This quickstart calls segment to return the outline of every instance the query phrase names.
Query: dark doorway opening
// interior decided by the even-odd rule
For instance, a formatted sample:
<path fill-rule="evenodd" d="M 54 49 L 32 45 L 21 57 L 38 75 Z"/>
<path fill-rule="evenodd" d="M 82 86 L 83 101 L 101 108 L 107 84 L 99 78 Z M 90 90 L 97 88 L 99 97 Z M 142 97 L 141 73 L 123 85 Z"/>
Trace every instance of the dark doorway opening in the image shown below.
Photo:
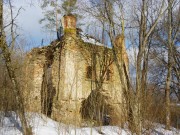
<path fill-rule="evenodd" d="M 52 68 L 50 67 L 46 67 L 45 65 L 44 70 L 44 72 L 42 85 L 41 90 L 41 112 L 46 115 L 46 116 L 51 117 L 52 112 L 53 100 L 53 99 L 55 95 L 55 88 L 53 87 L 52 80 Z"/>

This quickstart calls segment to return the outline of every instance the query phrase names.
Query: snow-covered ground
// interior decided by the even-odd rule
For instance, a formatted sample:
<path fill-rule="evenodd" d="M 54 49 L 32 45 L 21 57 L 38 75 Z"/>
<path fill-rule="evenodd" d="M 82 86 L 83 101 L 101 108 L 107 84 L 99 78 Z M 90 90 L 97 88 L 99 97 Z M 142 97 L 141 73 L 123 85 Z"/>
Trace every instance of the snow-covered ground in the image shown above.
<path fill-rule="evenodd" d="M 79 128 L 71 125 L 67 125 L 51 120 L 53 119 L 48 118 L 41 114 L 33 113 L 29 113 L 28 116 L 29 121 L 31 126 L 32 126 L 33 134 L 36 135 L 129 135 L 131 134 L 130 131 L 123 129 L 120 128 L 116 126 L 109 126 L 95 127 L 91 128 L 89 127 L 85 127 Z M 21 126 L 17 117 L 14 112 L 13 115 L 11 115 L 4 117 L 1 113 L 0 118 L 0 135 L 22 135 L 21 128 Z M 155 129 L 150 132 L 152 133 L 147 133 L 145 134 L 156 135 L 180 135 L 180 130 L 178 130 L 174 128 L 173 127 L 171 131 L 168 131 L 164 129 L 164 125 L 158 124 L 156 124 Z"/>

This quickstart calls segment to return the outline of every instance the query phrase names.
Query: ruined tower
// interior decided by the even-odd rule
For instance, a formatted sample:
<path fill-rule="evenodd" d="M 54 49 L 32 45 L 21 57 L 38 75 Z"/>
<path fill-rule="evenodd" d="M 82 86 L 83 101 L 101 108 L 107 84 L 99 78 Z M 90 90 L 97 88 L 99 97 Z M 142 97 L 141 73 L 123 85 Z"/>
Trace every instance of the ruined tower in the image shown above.
<path fill-rule="evenodd" d="M 105 48 L 101 43 L 95 44 L 94 39 L 78 36 L 76 34 L 76 17 L 72 15 L 65 15 L 62 19 L 62 25 L 64 30 L 64 34 L 60 40 L 56 40 L 51 44 L 47 46 L 39 48 L 34 48 L 27 56 L 27 66 L 28 84 L 26 87 L 26 91 L 27 107 L 30 111 L 43 113 L 55 120 L 65 123 L 69 123 L 78 125 L 82 123 L 82 113 L 81 108 L 90 108 L 89 112 L 92 112 L 96 119 L 100 119 L 95 115 L 99 115 L 98 110 L 99 106 L 94 107 L 89 107 L 88 101 L 95 101 L 98 103 L 102 102 L 101 106 L 105 105 L 107 109 L 106 114 L 109 114 L 113 120 L 116 120 L 119 116 L 122 105 L 122 89 L 118 74 L 118 71 L 113 59 L 112 49 L 107 47 Z M 104 76 L 103 74 L 104 80 L 101 89 L 97 89 L 95 80 L 93 76 L 86 75 L 90 72 L 93 74 L 94 71 L 92 63 L 92 58 L 104 59 L 104 49 L 106 49 L 106 57 L 108 62 L 106 66 Z M 124 37 L 120 36 L 116 38 L 116 46 L 121 54 L 117 57 L 123 56 L 124 63 L 128 66 L 128 61 L 127 54 L 125 48 Z M 97 60 L 96 71 L 96 75 L 100 75 L 101 71 L 99 60 Z M 113 113 L 109 113 L 108 110 L 111 110 Z M 96 57 L 91 57 L 96 53 Z M 82 112 L 87 112 L 86 109 Z M 106 113 L 102 113 L 102 117 L 103 115 Z M 117 115 L 114 114 L 117 112 Z"/>
<path fill-rule="evenodd" d="M 116 36 L 115 41 L 115 47 L 118 57 L 119 60 L 125 64 L 127 73 L 129 74 L 129 62 L 128 55 L 126 51 L 125 40 L 125 36 L 122 34 L 118 34 L 120 35 Z"/>

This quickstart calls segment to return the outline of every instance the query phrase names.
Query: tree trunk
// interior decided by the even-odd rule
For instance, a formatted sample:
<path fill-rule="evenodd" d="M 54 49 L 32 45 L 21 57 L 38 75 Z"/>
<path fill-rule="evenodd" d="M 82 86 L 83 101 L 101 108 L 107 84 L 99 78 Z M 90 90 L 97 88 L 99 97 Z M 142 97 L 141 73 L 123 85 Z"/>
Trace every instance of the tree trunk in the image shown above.
<path fill-rule="evenodd" d="M 172 4 L 173 0 L 168 0 L 168 64 L 167 66 L 168 68 L 166 80 L 166 90 L 165 94 L 166 98 L 165 97 L 166 103 L 166 129 L 168 129 L 169 131 L 170 127 L 170 90 L 171 80 L 172 64 L 172 38 L 171 39 L 172 33 Z"/>
<path fill-rule="evenodd" d="M 0 3 L 0 31 L 1 33 L 0 38 L 0 48 L 2 52 L 5 62 L 6 66 L 11 82 L 13 86 L 13 93 L 15 97 L 17 106 L 18 106 L 17 115 L 18 113 L 22 126 L 23 134 L 26 135 L 31 135 L 32 133 L 31 129 L 28 126 L 25 116 L 25 112 L 24 107 L 23 100 L 20 90 L 15 73 L 15 70 L 12 65 L 11 58 L 11 54 L 6 41 L 3 25 L 3 1 L 1 0 Z"/>

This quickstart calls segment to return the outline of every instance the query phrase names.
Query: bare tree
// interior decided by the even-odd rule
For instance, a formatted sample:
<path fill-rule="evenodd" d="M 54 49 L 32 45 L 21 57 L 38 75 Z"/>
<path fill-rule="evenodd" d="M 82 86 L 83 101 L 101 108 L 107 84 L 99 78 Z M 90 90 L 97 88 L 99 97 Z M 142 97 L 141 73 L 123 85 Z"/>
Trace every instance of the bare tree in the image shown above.
<path fill-rule="evenodd" d="M 166 129 L 170 129 L 170 87 L 171 79 L 172 63 L 172 41 L 171 37 L 172 33 L 172 14 L 171 16 L 172 12 L 172 0 L 168 0 L 168 6 L 169 4 L 168 9 L 168 69 L 167 73 L 166 86 Z"/>
<path fill-rule="evenodd" d="M 178 1 L 174 0 L 169 0 L 167 1 L 168 5 L 168 10 L 164 17 L 163 18 L 156 31 L 155 37 L 154 40 L 158 45 L 154 46 L 157 48 L 162 48 L 159 50 L 162 50 L 166 53 L 164 54 L 160 54 L 162 53 L 156 54 L 157 58 L 157 59 L 161 64 L 163 69 L 164 67 L 165 71 L 164 71 L 166 78 L 167 79 L 161 80 L 164 81 L 165 91 L 166 99 L 165 97 L 166 105 L 166 129 L 170 129 L 170 118 L 171 120 L 170 113 L 170 97 L 171 93 L 175 93 L 177 96 L 178 98 L 179 76 L 177 70 L 179 66 L 178 63 L 179 56 L 178 55 L 178 50 L 176 44 L 176 43 L 178 40 L 179 27 L 180 23 L 179 22 L 179 18 L 176 14 L 180 13 L 179 12 L 179 10 Z M 165 56 L 163 55 L 167 55 L 167 57 Z"/>
<path fill-rule="evenodd" d="M 18 108 L 17 113 L 18 114 L 22 125 L 23 133 L 24 135 L 28 135 L 32 134 L 32 132 L 30 128 L 27 123 L 25 115 L 25 111 L 24 106 L 22 94 L 20 90 L 20 86 L 16 75 L 15 72 L 15 68 L 13 67 L 11 55 L 12 55 L 8 45 L 6 41 L 6 38 L 4 30 L 3 17 L 3 1 L 1 0 L 0 3 L 0 31 L 1 35 L 0 40 L 0 48 L 2 52 L 3 58 L 5 62 L 7 71 L 13 87 L 12 88 L 13 95 L 15 96 L 15 100 Z M 16 42 L 14 41 L 15 39 L 13 33 L 13 26 L 11 27 L 12 41 L 12 42 Z M 11 25 L 14 25 L 13 18 L 12 18 Z M 12 16 L 12 9 L 11 10 L 11 18 Z M 11 2 L 9 0 L 9 2 L 11 6 Z M 12 6 L 10 7 L 12 8 Z"/>
<path fill-rule="evenodd" d="M 118 70 L 119 78 L 121 82 L 124 96 L 128 107 L 127 108 L 129 115 L 129 122 L 132 126 L 134 131 L 138 134 L 142 134 L 143 120 L 144 122 L 143 115 L 143 108 L 145 107 L 143 104 L 143 100 L 145 97 L 145 92 L 147 89 L 148 58 L 149 50 L 150 38 L 158 22 L 165 12 L 166 10 L 165 5 L 165 0 L 158 1 L 158 10 L 155 5 L 155 1 L 151 0 L 152 1 L 142 0 L 141 2 L 137 2 L 136 5 L 140 6 L 140 8 L 136 7 L 137 12 L 135 12 L 136 19 L 137 21 L 136 28 L 138 35 L 138 52 L 136 60 L 136 88 L 134 89 L 131 84 L 127 69 L 127 65 L 123 58 L 123 54 L 121 49 L 116 47 L 116 38 L 118 31 L 122 31 L 121 37 L 124 37 L 125 33 L 125 27 L 126 29 L 124 18 L 124 14 L 122 11 L 123 8 L 122 1 L 116 0 L 111 1 L 107 0 L 102 0 L 101 3 L 94 4 L 94 8 L 104 5 L 104 10 L 102 13 L 102 7 L 101 10 L 95 10 L 96 12 L 91 11 L 93 10 L 84 9 L 98 20 L 103 20 L 109 28 L 106 30 L 109 36 L 110 42 L 111 44 L 115 62 Z M 114 11 L 113 7 L 119 5 L 121 13 L 120 20 L 119 22 L 116 21 L 117 16 Z M 155 10 L 150 10 L 153 8 Z M 133 27 L 135 26 L 130 26 Z"/>

